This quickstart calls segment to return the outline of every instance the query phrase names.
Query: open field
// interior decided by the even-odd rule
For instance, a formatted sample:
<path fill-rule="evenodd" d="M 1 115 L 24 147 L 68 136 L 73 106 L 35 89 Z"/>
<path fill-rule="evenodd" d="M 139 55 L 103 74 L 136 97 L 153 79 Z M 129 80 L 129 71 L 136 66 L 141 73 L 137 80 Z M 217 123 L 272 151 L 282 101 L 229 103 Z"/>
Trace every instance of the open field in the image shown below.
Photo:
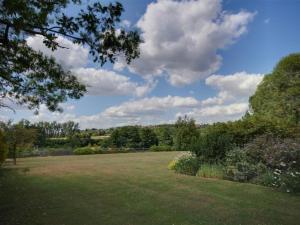
<path fill-rule="evenodd" d="M 150 225 L 233 224 L 295 224 L 299 224 L 300 218 L 300 197 L 278 192 L 266 187 L 220 180 L 206 179 L 175 174 L 167 169 L 167 164 L 178 152 L 155 152 L 150 153 L 133 153 L 98 155 L 33 158 L 19 159 L 18 171 L 8 164 L 0 174 L 0 225 L 144 225 Z"/>

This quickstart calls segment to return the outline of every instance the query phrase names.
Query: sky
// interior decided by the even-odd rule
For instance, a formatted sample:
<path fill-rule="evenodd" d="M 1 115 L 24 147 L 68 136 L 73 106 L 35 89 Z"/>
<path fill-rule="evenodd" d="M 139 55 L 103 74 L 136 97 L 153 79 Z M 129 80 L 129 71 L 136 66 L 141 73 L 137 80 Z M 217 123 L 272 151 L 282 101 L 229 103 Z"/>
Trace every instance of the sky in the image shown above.
<path fill-rule="evenodd" d="M 187 115 L 194 118 L 198 124 L 228 121 L 241 118 L 248 109 L 248 97 L 254 94 L 257 86 L 266 74 L 270 73 L 278 61 L 286 55 L 300 51 L 300 31 L 299 27 L 300 15 L 300 0 L 159 0 L 155 1 L 145 0 L 119 0 L 125 8 L 122 18 L 121 26 L 127 29 L 138 29 L 144 42 L 140 46 L 141 55 L 128 66 L 121 56 L 114 65 L 108 64 L 102 67 L 98 64 L 93 63 L 89 56 L 87 47 L 75 45 L 63 36 L 58 38 L 60 44 L 69 48 L 52 52 L 43 45 L 41 37 L 37 36 L 28 37 L 26 42 L 34 49 L 55 57 L 57 61 L 65 68 L 72 71 L 80 81 L 87 85 L 87 94 L 79 100 L 69 100 L 61 105 L 65 109 L 63 113 L 50 113 L 43 104 L 38 115 L 22 107 L 17 107 L 15 113 L 6 109 L 0 109 L 0 119 L 4 120 L 11 119 L 15 121 L 25 118 L 32 122 L 43 121 L 53 121 L 64 122 L 70 120 L 78 122 L 81 128 L 104 128 L 127 125 L 142 125 L 168 123 L 173 123 L 180 116 Z M 70 14 L 75 13 L 77 9 L 69 6 L 65 11 Z"/>

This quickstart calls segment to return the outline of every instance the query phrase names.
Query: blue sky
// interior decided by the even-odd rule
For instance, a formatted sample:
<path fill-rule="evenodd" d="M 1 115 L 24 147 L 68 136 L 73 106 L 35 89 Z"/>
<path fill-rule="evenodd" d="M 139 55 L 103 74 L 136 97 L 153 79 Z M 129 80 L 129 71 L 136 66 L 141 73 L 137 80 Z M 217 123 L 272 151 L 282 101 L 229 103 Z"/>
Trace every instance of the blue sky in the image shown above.
<path fill-rule="evenodd" d="M 61 42 L 70 48 L 69 53 L 64 50 L 53 53 L 43 47 L 41 37 L 33 37 L 27 40 L 29 45 L 33 48 L 52 55 L 68 69 L 72 70 L 80 80 L 89 86 L 87 95 L 78 101 L 71 100 L 63 104 L 64 113 L 51 113 L 42 105 L 39 115 L 35 116 L 28 110 L 19 108 L 15 114 L 9 111 L 1 111 L 0 118 L 5 119 L 11 118 L 17 120 L 24 118 L 34 121 L 47 120 L 56 120 L 60 121 L 73 120 L 79 122 L 82 128 L 119 126 L 129 124 L 153 124 L 174 122 L 178 116 L 186 114 L 195 118 L 198 123 L 209 123 L 219 121 L 235 120 L 241 117 L 247 109 L 247 98 L 254 93 L 256 87 L 262 79 L 264 74 L 270 73 L 278 60 L 288 54 L 300 51 L 300 31 L 299 27 L 300 15 L 300 0 L 222 0 L 175 1 L 169 0 L 152 1 L 146 0 L 125 0 L 121 2 L 125 9 L 122 26 L 132 29 L 140 29 L 144 42 L 141 48 L 141 57 L 129 66 L 123 63 L 122 57 L 116 65 L 106 65 L 102 68 L 88 60 L 87 48 L 75 46 L 66 39 L 61 37 Z M 73 13 L 77 10 L 68 7 L 67 13 Z"/>

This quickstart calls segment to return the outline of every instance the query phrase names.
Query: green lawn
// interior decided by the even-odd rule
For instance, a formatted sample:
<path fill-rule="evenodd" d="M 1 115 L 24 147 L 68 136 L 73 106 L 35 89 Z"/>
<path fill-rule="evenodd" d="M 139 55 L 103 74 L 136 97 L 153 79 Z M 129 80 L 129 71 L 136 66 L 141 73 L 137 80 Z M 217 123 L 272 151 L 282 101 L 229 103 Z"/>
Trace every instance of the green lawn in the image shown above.
<path fill-rule="evenodd" d="M 236 183 L 227 181 L 200 178 L 175 174 L 167 169 L 167 164 L 178 152 L 161 152 L 157 153 L 139 153 L 95 155 L 34 158 L 20 159 L 16 170 L 11 166 L 6 166 L 0 173 L 0 225 L 144 225 L 175 225 L 206 224 L 210 225 L 221 224 L 299 224 L 300 218 L 300 197 L 278 192 L 268 188 L 249 184 Z"/>

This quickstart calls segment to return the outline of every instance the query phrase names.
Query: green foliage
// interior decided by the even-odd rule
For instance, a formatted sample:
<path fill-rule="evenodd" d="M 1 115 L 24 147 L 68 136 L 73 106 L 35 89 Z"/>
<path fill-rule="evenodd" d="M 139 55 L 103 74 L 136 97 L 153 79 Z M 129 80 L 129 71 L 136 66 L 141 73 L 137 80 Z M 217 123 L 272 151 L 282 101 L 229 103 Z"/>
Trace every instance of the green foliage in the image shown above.
<path fill-rule="evenodd" d="M 152 151 L 156 152 L 165 151 L 175 151 L 175 150 L 172 146 L 162 145 L 154 146 L 156 145 L 152 146 L 151 146 L 149 150 Z"/>
<path fill-rule="evenodd" d="M 19 151 L 21 151 L 25 149 L 30 149 L 33 145 L 36 139 L 37 135 L 37 130 L 32 128 L 28 128 L 22 123 L 16 124 L 12 124 L 10 120 L 8 123 L 0 123 L 1 127 L 4 132 L 6 142 L 8 146 L 9 154 L 10 157 L 14 159 L 14 164 L 16 164 L 16 159 Z"/>
<path fill-rule="evenodd" d="M 156 135 L 154 131 L 148 127 L 143 127 L 145 128 L 141 128 L 140 133 L 141 143 L 141 147 L 144 148 L 151 148 L 149 147 L 154 146 L 158 145 L 158 140 Z"/>
<path fill-rule="evenodd" d="M 50 138 L 52 139 L 47 139 L 43 145 L 43 147 L 56 148 L 62 147 L 66 147 L 69 146 L 69 140 L 66 138 Z"/>
<path fill-rule="evenodd" d="M 175 138 L 175 149 L 179 151 L 181 150 L 186 151 L 187 151 L 191 150 L 191 146 L 192 140 L 198 137 L 198 132 L 196 127 L 195 120 L 186 116 L 182 118 L 180 117 L 179 117 L 175 125 L 176 129 Z"/>
<path fill-rule="evenodd" d="M 256 163 L 261 162 L 273 173 L 272 178 L 272 186 L 276 187 L 289 192 L 300 192 L 300 141 L 297 139 L 280 139 L 276 137 L 272 136 L 263 136 L 257 138 L 252 142 L 245 147 L 245 151 L 249 159 L 248 161 L 252 163 Z M 262 177 L 262 184 L 267 183 Z"/>
<path fill-rule="evenodd" d="M 112 147 L 120 148 L 124 147 L 131 148 L 140 148 L 141 146 L 141 139 L 139 129 L 139 127 L 135 126 L 123 126 L 125 127 L 117 128 L 111 133 L 110 139 L 110 143 Z"/>
<path fill-rule="evenodd" d="M 295 54 L 292 54 L 282 59 L 276 66 L 271 74 L 265 76 L 263 80 L 257 89 L 255 93 L 250 99 L 250 103 L 251 109 L 253 114 L 260 117 L 267 118 L 267 120 L 271 120 L 276 121 L 279 123 L 285 123 L 291 126 L 296 126 L 296 124 L 299 124 L 300 118 L 300 54 L 299 53 Z"/>
<path fill-rule="evenodd" d="M 81 147 L 86 146 L 90 144 L 91 144 L 91 139 L 90 135 L 86 134 L 77 134 L 73 135 L 68 138 L 68 142 L 70 146 L 74 148 L 75 147 Z"/>
<path fill-rule="evenodd" d="M 268 168 L 275 169 L 284 169 L 292 168 L 300 170 L 300 143 L 299 139 L 288 139 L 290 138 L 283 139 L 268 135 L 260 136 L 245 146 L 245 150 L 250 160 L 254 163 L 261 162 L 265 164 Z"/>
<path fill-rule="evenodd" d="M 173 146 L 174 142 L 173 144 L 174 135 L 175 131 L 174 126 L 168 125 L 159 125 L 161 126 L 157 126 L 154 130 L 158 138 L 159 145 Z"/>
<path fill-rule="evenodd" d="M 225 166 L 225 170 L 226 178 L 231 180 L 238 181 L 248 181 L 254 178 L 260 174 L 261 174 L 265 173 L 266 169 L 265 165 L 259 162 L 253 164 L 247 155 L 247 152 L 243 149 L 238 148 L 234 148 L 226 154 Z"/>
<path fill-rule="evenodd" d="M 101 153 L 99 148 L 91 147 L 84 147 L 80 148 L 77 148 L 72 152 L 77 155 L 81 155 L 96 154 Z"/>
<path fill-rule="evenodd" d="M 182 174 L 195 176 L 200 166 L 198 158 L 193 154 L 191 152 L 187 152 L 176 157 L 173 161 L 169 163 L 168 168 L 173 170 L 178 173 Z"/>
<path fill-rule="evenodd" d="M 7 155 L 8 148 L 7 147 L 7 146 L 3 132 L 0 129 L 0 167 L 1 165 L 5 160 Z"/>
<path fill-rule="evenodd" d="M 40 132 L 44 134 L 45 138 L 50 138 L 65 137 L 69 137 L 77 133 L 79 133 L 79 124 L 72 121 L 65 122 L 63 123 L 59 123 L 55 121 L 51 122 L 41 122 L 30 124 L 29 125 L 40 130 Z"/>
<path fill-rule="evenodd" d="M 226 178 L 237 181 L 249 181 L 272 187 L 275 187 L 288 192 L 300 192 L 300 141 L 296 139 L 282 139 L 268 135 L 263 135 L 265 136 L 258 137 L 241 149 L 239 148 L 235 148 L 227 153 L 225 163 Z"/>
<path fill-rule="evenodd" d="M 195 153 L 199 158 L 203 162 L 214 163 L 222 161 L 224 159 L 226 152 L 230 150 L 233 146 L 233 136 L 229 132 L 228 125 L 224 123 L 218 123 L 207 127 L 201 130 L 199 138 L 193 138 L 191 142 L 191 151 Z"/>
<path fill-rule="evenodd" d="M 208 178 L 213 178 L 222 179 L 224 176 L 224 169 L 222 165 L 214 164 L 201 164 L 200 168 L 197 173 L 196 175 L 201 177 Z"/>
<path fill-rule="evenodd" d="M 2 97 L 8 97 L 15 100 L 18 104 L 24 104 L 31 109 L 38 109 L 41 104 L 45 104 L 51 111 L 62 110 L 58 104 L 65 101 L 69 98 L 77 99 L 83 96 L 86 90 L 84 85 L 82 85 L 72 73 L 61 66 L 53 58 L 47 57 L 40 52 L 37 52 L 27 45 L 26 38 L 36 35 L 42 36 L 44 45 L 54 52 L 59 48 L 66 48 L 58 43 L 57 38 L 60 36 L 64 37 L 77 44 L 83 45 L 89 48 L 89 52 L 94 62 L 98 62 L 102 65 L 108 61 L 114 63 L 118 55 L 123 54 L 128 64 L 133 59 L 139 56 L 139 51 L 138 46 L 141 41 L 137 31 L 131 31 L 120 26 L 121 16 L 124 10 L 122 5 L 119 2 L 103 5 L 99 2 L 95 2 L 88 5 L 86 9 L 82 8 L 80 0 L 41 1 L 10 0 L 1 0 L 0 5 L 0 87 Z M 72 13 L 68 13 L 67 6 L 76 9 L 77 14 Z M 9 107 L 4 102 L 0 102 L 0 107 Z"/>

